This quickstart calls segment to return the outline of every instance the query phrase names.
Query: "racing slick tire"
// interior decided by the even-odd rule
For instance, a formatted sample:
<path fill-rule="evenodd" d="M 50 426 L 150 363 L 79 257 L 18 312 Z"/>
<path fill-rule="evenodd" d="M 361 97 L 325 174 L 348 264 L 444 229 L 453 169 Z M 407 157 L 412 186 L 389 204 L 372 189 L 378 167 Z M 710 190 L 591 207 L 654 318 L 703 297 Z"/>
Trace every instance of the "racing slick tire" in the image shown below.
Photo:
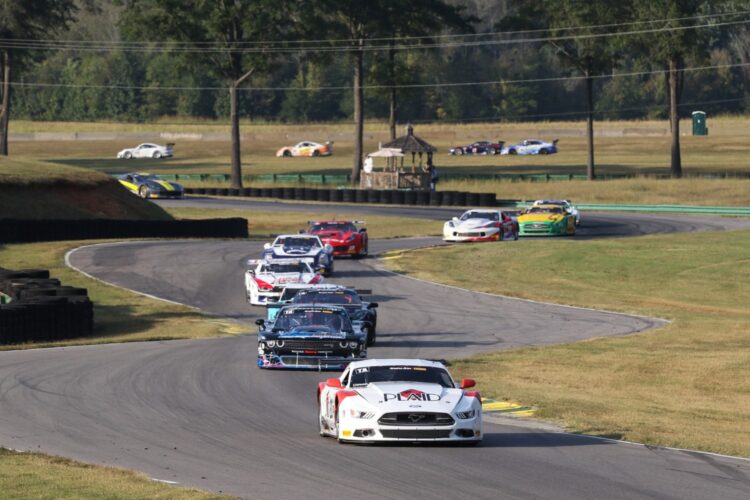
<path fill-rule="evenodd" d="M 370 325 L 367 326 L 362 329 L 365 333 L 366 339 L 366 345 L 369 347 L 374 345 L 376 341 L 376 330 L 374 326 Z"/>
<path fill-rule="evenodd" d="M 288 150 L 284 150 L 282 154 L 285 157 L 291 157 L 292 155 L 291 151 L 287 149 Z"/>
<path fill-rule="evenodd" d="M 129 160 L 133 158 L 132 153 L 128 151 L 129 152 L 125 152 L 123 156 L 124 159 Z"/>
<path fill-rule="evenodd" d="M 510 149 L 508 152 L 509 155 L 515 155 L 517 154 L 517 150 L 515 149 Z"/>
<path fill-rule="evenodd" d="M 159 151 L 155 151 L 152 156 L 153 159 L 160 159 L 161 157 L 161 153 Z"/>
<path fill-rule="evenodd" d="M 320 155 L 320 151 L 316 150 L 315 149 L 312 153 L 312 156 L 315 157 L 319 157 Z"/>
<path fill-rule="evenodd" d="M 464 154 L 463 149 L 459 148 L 458 147 L 455 151 L 455 155 L 459 155 L 459 156 Z"/>
<path fill-rule="evenodd" d="M 539 151 L 539 154 L 544 155 L 545 155 L 549 154 L 549 150 L 545 148 L 544 148 Z"/>
<path fill-rule="evenodd" d="M 140 197 L 144 199 L 149 199 L 150 195 L 149 191 L 146 185 L 140 187 L 138 193 Z"/>
<path fill-rule="evenodd" d="M 488 155 L 495 155 L 497 154 L 497 150 L 494 148 L 489 148 L 486 153 Z"/>

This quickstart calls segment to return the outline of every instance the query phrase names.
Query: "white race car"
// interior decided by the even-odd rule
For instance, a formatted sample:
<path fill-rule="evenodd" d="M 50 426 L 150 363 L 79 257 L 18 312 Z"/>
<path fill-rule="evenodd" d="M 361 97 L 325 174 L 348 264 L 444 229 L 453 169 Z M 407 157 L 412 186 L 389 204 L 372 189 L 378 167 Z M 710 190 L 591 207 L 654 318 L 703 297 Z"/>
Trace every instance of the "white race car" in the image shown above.
<path fill-rule="evenodd" d="M 576 226 L 580 226 L 581 222 L 581 218 L 578 209 L 574 206 L 567 200 L 558 200 L 538 200 L 534 201 L 533 206 L 546 205 L 557 205 L 563 208 L 567 212 L 574 217 Z"/>
<path fill-rule="evenodd" d="M 270 300 L 277 300 L 286 285 L 299 283 L 308 284 L 315 284 L 323 281 L 323 277 L 313 269 L 313 259 L 250 259 L 247 264 L 252 267 L 245 272 L 245 280 L 246 296 L 249 303 L 255 305 L 264 305 Z"/>
<path fill-rule="evenodd" d="M 431 442 L 437 441 L 478 444 L 483 437 L 481 396 L 477 391 L 467 390 L 475 385 L 473 379 L 464 379 L 459 386 L 454 382 L 444 365 L 436 361 L 408 359 L 372 359 L 351 362 L 339 378 L 332 378 L 318 385 L 319 418 L 320 434 L 336 438 L 340 442 L 422 441 Z"/>
<path fill-rule="evenodd" d="M 173 148 L 174 144 L 170 143 L 164 146 L 151 143 L 143 143 L 134 148 L 130 148 L 124 149 L 117 153 L 117 159 L 148 158 L 158 159 L 173 156 Z"/>
<path fill-rule="evenodd" d="M 557 145 L 558 139 L 553 140 L 551 143 L 535 139 L 529 139 L 521 142 L 521 143 L 504 146 L 501 151 L 501 155 L 535 155 L 539 154 L 544 155 L 558 153 Z"/>
<path fill-rule="evenodd" d="M 502 211 L 494 209 L 473 209 L 467 211 L 459 218 L 455 217 L 444 223 L 443 232 L 443 240 L 451 242 L 471 242 L 505 240 L 518 240 L 518 225 L 510 216 Z"/>
<path fill-rule="evenodd" d="M 268 243 L 264 244 L 264 248 L 263 257 L 267 259 L 286 258 L 310 258 L 314 259 L 313 268 L 320 271 L 326 276 L 330 276 L 333 272 L 334 268 L 333 247 L 329 244 L 324 244 L 317 235 L 303 234 L 286 234 L 277 236 L 273 243 Z"/>

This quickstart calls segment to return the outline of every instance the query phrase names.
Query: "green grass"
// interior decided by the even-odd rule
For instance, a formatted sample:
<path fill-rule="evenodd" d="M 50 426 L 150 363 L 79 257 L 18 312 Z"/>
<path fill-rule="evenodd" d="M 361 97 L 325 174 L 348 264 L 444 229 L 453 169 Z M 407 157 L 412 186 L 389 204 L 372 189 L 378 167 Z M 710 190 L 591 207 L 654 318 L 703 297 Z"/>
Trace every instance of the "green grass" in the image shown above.
<path fill-rule="evenodd" d="M 38 343 L 0 346 L 2 350 L 68 345 L 77 345 L 189 338 L 206 338 L 236 332 L 238 328 L 232 323 L 211 318 L 192 309 L 155 300 L 92 280 L 66 267 L 64 263 L 64 255 L 70 249 L 90 243 L 80 241 L 7 245 L 0 248 L 0 266 L 11 269 L 36 268 L 49 269 L 52 275 L 67 285 L 87 288 L 90 296 L 95 305 L 95 336 L 50 343 Z"/>
<path fill-rule="evenodd" d="M 3 498 L 33 499 L 42 500 L 100 498 L 121 499 L 146 498 L 151 499 L 210 499 L 229 498 L 224 496 L 204 493 L 193 489 L 179 488 L 150 480 L 145 475 L 121 469 L 89 465 L 62 458 L 33 453 L 17 453 L 0 448 L 0 491 Z"/>
<path fill-rule="evenodd" d="M 508 398 L 539 407 L 537 415 L 563 424 L 571 431 L 626 439 L 639 442 L 750 456 L 750 337 L 746 334 L 750 318 L 750 275 L 750 231 L 703 235 L 687 234 L 590 241 L 535 239 L 503 244 L 465 245 L 414 252 L 406 259 L 390 261 L 392 268 L 415 276 L 472 289 L 518 297 L 667 318 L 673 321 L 668 327 L 631 336 L 598 339 L 542 348 L 526 348 L 483 355 L 455 364 L 456 376 L 474 376 L 483 395 L 498 399 Z M 488 277 L 477 284 L 476 276 Z"/>
<path fill-rule="evenodd" d="M 314 212 L 258 211 L 254 209 L 242 210 L 208 210 L 200 208 L 176 208 L 172 207 L 165 209 L 176 218 L 187 218 L 194 219 L 224 217 L 239 217 L 246 218 L 249 222 L 249 232 L 251 237 L 266 237 L 283 233 L 295 233 L 307 227 L 307 222 L 311 220 L 330 220 L 342 217 L 334 211 L 325 212 L 322 206 L 320 211 Z M 347 214 L 344 218 L 348 220 L 364 220 L 370 238 L 390 238 L 414 236 L 440 235 L 442 230 L 442 223 L 438 221 L 359 214 Z"/>
<path fill-rule="evenodd" d="M 569 136 L 570 132 L 584 131 L 584 122 L 538 122 L 509 124 L 504 123 L 424 125 L 416 126 L 415 133 L 439 148 L 434 162 L 444 173 L 511 173 L 516 174 L 553 173 L 585 174 L 586 142 L 583 136 Z M 353 148 L 350 124 L 310 124 L 306 125 L 244 124 L 243 129 L 242 155 L 246 174 L 293 173 L 347 173 L 351 168 Z M 131 140 L 95 141 L 16 141 L 11 144 L 11 153 L 26 158 L 50 159 L 74 165 L 111 172 L 134 170 L 149 170 L 161 173 L 193 173 L 214 172 L 229 173 L 229 143 L 225 141 L 201 141 L 174 139 L 176 158 L 160 160 L 115 160 L 117 150 L 134 145 Z M 598 122 L 597 130 L 614 134 L 626 131 L 658 134 L 596 137 L 596 158 L 599 173 L 668 174 L 670 147 L 666 121 L 635 121 L 631 122 Z M 742 117 L 709 118 L 711 135 L 703 137 L 682 136 L 682 155 L 686 174 L 697 173 L 750 172 L 746 159 L 750 148 L 750 119 Z M 229 127 L 225 123 L 172 124 L 164 123 L 142 124 L 112 124 L 13 122 L 12 131 L 94 131 L 154 132 L 153 141 L 161 141 L 158 132 L 226 132 Z M 560 138 L 560 154 L 544 156 L 449 156 L 447 148 L 481 139 L 503 140 L 512 143 L 528 138 L 552 139 L 557 134 Z M 275 152 L 281 147 L 303 139 L 318 141 L 334 140 L 334 155 L 326 158 L 275 158 Z M 379 142 L 388 142 L 385 123 L 367 123 L 365 133 L 365 151 L 376 151 Z"/>
<path fill-rule="evenodd" d="M 69 184 L 74 183 L 80 186 L 95 186 L 107 183 L 110 179 L 106 174 L 90 169 L 84 169 L 35 160 L 30 158 L 0 157 L 0 186 L 8 185 L 15 187 L 33 185 L 42 185 L 47 186 L 57 184 Z"/>

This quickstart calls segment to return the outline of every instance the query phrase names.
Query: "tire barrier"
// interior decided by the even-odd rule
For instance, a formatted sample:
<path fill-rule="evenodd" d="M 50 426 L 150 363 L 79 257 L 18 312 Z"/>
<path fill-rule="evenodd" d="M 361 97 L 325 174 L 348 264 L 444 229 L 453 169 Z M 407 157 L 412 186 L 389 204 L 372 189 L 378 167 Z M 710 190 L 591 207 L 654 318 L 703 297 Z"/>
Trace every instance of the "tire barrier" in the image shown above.
<path fill-rule="evenodd" d="M 185 220 L 123 220 L 101 219 L 65 220 L 34 220 L 0 219 L 0 243 L 22 243 L 48 241 L 124 238 L 248 238 L 247 220 L 242 218 L 224 218 L 219 219 Z"/>
<path fill-rule="evenodd" d="M 488 207 L 514 205 L 518 200 L 498 200 L 495 193 L 474 193 L 455 191 L 438 191 L 434 192 L 422 191 L 359 189 L 344 189 L 289 187 L 275 187 L 271 188 L 244 188 L 239 190 L 216 188 L 185 188 L 186 194 L 203 194 L 217 196 L 231 195 L 236 192 L 235 196 L 258 197 L 290 200 L 353 203 L 369 203 L 432 206 L 477 206 Z"/>
<path fill-rule="evenodd" d="M 0 293 L 10 301 L 5 303 L 0 302 L 0 344 L 12 344 L 36 341 L 52 341 L 89 336 L 93 334 L 94 321 L 93 304 L 89 298 L 86 289 L 62 285 L 58 279 L 50 278 L 47 270 L 30 269 L 26 270 L 9 270 L 0 268 Z"/>
<path fill-rule="evenodd" d="M 240 195 L 240 189 L 238 188 L 229 188 L 228 191 L 228 196 L 233 196 L 235 197 Z"/>

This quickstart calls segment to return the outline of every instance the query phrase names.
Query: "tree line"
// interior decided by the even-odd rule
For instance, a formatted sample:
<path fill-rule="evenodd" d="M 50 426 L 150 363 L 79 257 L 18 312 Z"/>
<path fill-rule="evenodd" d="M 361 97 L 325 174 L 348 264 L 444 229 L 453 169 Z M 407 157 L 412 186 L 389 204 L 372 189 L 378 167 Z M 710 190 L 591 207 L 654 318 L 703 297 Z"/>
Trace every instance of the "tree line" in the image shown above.
<path fill-rule="evenodd" d="M 0 21 L 0 61 L 4 83 L 0 87 L 0 153 L 7 154 L 8 117 L 42 120 L 98 120 L 147 121 L 170 116 L 231 119 L 232 185 L 241 185 L 240 118 L 285 122 L 354 121 L 355 149 L 352 166 L 353 179 L 359 178 L 364 119 L 386 119 L 395 138 L 397 123 L 427 121 L 466 122 L 474 121 L 585 120 L 589 139 L 588 177 L 595 178 L 593 131 L 595 119 L 667 118 L 672 130 L 671 172 L 680 177 L 679 119 L 697 108 L 716 113 L 742 113 L 750 107 L 746 85 L 750 44 L 747 29 L 750 1 L 660 0 L 318 0 L 194 0 L 36 0 L 32 2 L 6 2 Z"/>

